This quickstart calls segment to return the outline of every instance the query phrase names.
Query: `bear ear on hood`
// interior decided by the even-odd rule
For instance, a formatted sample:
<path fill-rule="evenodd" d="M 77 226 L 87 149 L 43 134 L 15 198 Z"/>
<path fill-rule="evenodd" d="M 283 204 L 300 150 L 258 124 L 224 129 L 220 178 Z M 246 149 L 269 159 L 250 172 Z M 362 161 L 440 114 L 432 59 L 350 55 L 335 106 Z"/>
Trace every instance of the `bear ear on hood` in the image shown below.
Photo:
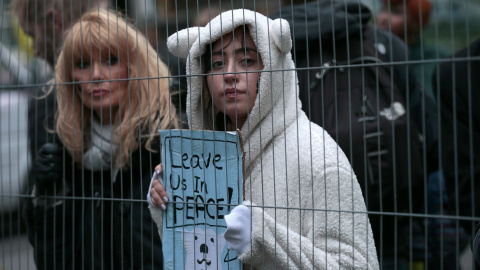
<path fill-rule="evenodd" d="M 275 45 L 278 47 L 281 52 L 285 54 L 289 53 L 292 48 L 292 41 L 290 31 L 290 26 L 288 22 L 288 21 L 279 18 L 274 20 L 271 26 L 271 30 L 270 35 L 271 36 L 273 40 Z"/>
<path fill-rule="evenodd" d="M 173 34 L 168 38 L 167 42 L 167 46 L 170 52 L 175 56 L 182 58 L 187 58 L 189 53 L 190 49 L 198 37 L 202 27 L 190 27 L 192 28 L 187 28 L 179 31 Z"/>

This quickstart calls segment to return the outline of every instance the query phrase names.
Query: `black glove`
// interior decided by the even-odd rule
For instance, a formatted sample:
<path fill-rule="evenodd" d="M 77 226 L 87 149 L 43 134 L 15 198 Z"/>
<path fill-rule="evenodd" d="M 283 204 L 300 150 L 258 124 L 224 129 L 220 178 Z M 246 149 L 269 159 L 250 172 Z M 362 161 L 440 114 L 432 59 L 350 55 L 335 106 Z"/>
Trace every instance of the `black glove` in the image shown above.
<path fill-rule="evenodd" d="M 51 196 L 55 195 L 54 193 L 56 184 L 60 184 L 62 180 L 63 166 L 63 151 L 61 147 L 57 144 L 53 143 L 47 143 L 42 146 L 37 155 L 32 169 L 33 175 L 35 179 L 35 184 L 37 192 L 37 195 L 47 195 Z"/>

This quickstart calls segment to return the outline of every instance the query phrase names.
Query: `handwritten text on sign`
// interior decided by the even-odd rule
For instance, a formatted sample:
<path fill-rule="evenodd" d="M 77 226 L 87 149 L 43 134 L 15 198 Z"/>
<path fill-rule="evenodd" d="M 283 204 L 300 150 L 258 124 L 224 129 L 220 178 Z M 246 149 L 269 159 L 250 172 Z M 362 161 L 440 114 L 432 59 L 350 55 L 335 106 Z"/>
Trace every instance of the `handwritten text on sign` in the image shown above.
<path fill-rule="evenodd" d="M 233 207 L 241 202 L 239 195 L 242 186 L 241 169 L 241 157 L 238 146 L 237 137 L 231 134 L 223 133 L 223 138 L 213 138 L 211 133 L 205 131 L 202 138 L 194 138 L 186 136 L 162 136 L 163 146 L 164 151 L 168 151 L 165 156 L 164 165 L 165 172 L 164 177 L 166 189 L 173 203 L 167 212 L 166 228 L 173 228 L 205 224 L 217 227 L 225 227 L 224 216 L 230 212 Z"/>
<path fill-rule="evenodd" d="M 242 269 L 242 263 L 238 260 L 236 251 L 228 249 L 224 235 L 226 228 L 226 223 L 224 218 L 234 207 L 242 202 L 243 179 L 242 172 L 242 152 L 240 147 L 239 138 L 236 134 L 221 132 L 181 130 L 161 130 L 163 163 L 164 167 L 163 181 L 170 200 L 168 207 L 163 216 L 163 243 L 164 269 L 213 269 L 238 270 Z"/>

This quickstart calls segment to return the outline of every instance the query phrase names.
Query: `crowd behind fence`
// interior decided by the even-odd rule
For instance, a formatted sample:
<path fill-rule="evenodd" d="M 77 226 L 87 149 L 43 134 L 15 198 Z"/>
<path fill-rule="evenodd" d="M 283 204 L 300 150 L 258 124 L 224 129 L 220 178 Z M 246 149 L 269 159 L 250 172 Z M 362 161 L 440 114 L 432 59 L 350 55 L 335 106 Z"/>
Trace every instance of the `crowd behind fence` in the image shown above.
<path fill-rule="evenodd" d="M 339 0 L 289 1 L 57 0 L 5 0 L 0 3 L 0 147 L 0 269 L 8 269 L 239 269 L 322 269 L 326 268 L 395 269 L 477 269 L 480 265 L 480 199 L 480 159 L 480 86 L 476 79 L 480 57 L 480 2 L 473 0 Z"/>

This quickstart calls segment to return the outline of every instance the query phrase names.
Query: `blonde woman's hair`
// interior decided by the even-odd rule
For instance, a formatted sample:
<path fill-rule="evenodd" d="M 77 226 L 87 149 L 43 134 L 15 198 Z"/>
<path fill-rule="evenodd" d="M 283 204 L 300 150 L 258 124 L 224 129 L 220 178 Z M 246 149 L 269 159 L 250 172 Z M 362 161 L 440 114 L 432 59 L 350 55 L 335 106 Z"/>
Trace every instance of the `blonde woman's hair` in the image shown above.
<path fill-rule="evenodd" d="M 83 153 L 89 148 L 89 143 L 84 143 L 84 137 L 89 141 L 90 136 L 85 136 L 90 131 L 91 110 L 86 108 L 82 104 L 80 86 L 74 82 L 72 74 L 74 69 L 82 59 L 87 59 L 110 56 L 117 58 L 120 63 L 128 66 L 129 76 L 128 93 L 120 96 L 128 96 L 128 100 L 120 98 L 120 103 L 116 115 L 112 115 L 112 122 L 117 125 L 112 135 L 113 142 L 119 145 L 114 156 L 115 162 L 114 166 L 118 168 L 125 168 L 129 166 L 131 153 L 143 144 L 148 151 L 153 151 L 151 147 L 158 133 L 157 129 L 179 128 L 179 121 L 169 91 L 168 71 L 167 67 L 160 59 L 145 37 L 117 13 L 103 9 L 93 9 L 82 16 L 65 35 L 64 42 L 55 67 L 55 74 L 57 98 L 56 131 L 59 137 L 77 164 L 81 164 Z"/>

